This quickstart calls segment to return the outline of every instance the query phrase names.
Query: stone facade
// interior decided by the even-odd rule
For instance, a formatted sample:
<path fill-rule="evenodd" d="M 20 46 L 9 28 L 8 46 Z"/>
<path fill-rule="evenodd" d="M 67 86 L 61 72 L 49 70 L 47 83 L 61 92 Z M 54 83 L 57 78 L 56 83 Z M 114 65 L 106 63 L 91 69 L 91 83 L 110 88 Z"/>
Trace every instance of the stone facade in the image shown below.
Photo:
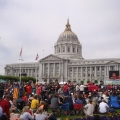
<path fill-rule="evenodd" d="M 64 81 L 68 81 L 68 80 L 80 82 L 80 81 L 84 81 L 87 82 L 88 80 L 91 81 L 97 80 L 100 81 L 104 81 L 109 79 L 109 71 L 119 71 L 119 75 L 120 73 L 120 58 L 118 59 L 114 58 L 110 59 L 95 59 L 85 60 L 82 56 L 82 46 L 80 43 L 76 34 L 72 32 L 71 27 L 68 19 L 67 24 L 65 30 L 63 33 L 61 33 L 54 47 L 54 55 L 52 55 L 52 54 L 40 60 L 39 61 L 39 62 L 32 63 L 12 64 L 7 64 L 5 67 L 5 75 L 14 76 L 19 76 L 20 70 L 20 65 L 21 67 L 21 73 L 24 74 L 24 72 L 27 76 L 36 77 L 40 82 L 45 81 L 49 82 L 51 80 L 53 81 L 58 80 L 59 82 Z"/>

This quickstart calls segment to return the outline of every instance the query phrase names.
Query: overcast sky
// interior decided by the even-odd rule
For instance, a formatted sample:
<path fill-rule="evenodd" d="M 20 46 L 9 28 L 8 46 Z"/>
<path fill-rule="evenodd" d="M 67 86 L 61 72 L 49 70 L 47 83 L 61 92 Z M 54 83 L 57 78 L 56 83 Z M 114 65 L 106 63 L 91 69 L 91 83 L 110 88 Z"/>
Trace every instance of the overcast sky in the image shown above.
<path fill-rule="evenodd" d="M 111 58 L 120 58 L 120 0 L 0 0 L 0 74 L 4 74 L 4 68 L 6 64 L 19 63 L 19 56 L 21 47 L 23 46 L 23 56 L 24 62 L 35 62 L 35 57 L 38 52 L 40 59 L 50 54 L 54 54 L 54 48 L 53 50 L 54 45 L 58 38 L 60 34 L 64 31 L 67 20 L 69 18 L 72 30 L 78 37 L 79 40 L 82 45 L 82 53 L 84 58 L 87 59 Z"/>

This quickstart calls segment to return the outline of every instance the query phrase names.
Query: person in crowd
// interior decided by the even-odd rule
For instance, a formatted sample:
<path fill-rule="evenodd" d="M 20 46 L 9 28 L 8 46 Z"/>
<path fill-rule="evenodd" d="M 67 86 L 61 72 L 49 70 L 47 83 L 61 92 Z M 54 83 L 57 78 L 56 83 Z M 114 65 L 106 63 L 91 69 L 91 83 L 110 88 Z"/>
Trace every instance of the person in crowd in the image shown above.
<path fill-rule="evenodd" d="M 14 86 L 13 98 L 16 99 L 18 98 L 19 90 L 19 86 L 16 82 Z"/>
<path fill-rule="evenodd" d="M 109 95 L 108 97 L 106 92 L 104 92 L 102 96 L 104 100 L 108 103 L 109 97 Z"/>
<path fill-rule="evenodd" d="M 43 113 L 43 109 L 44 108 L 40 107 L 35 114 L 35 116 L 36 120 L 48 120 L 48 117 L 50 116 L 48 116 Z"/>
<path fill-rule="evenodd" d="M 9 99 L 10 101 L 10 97 L 11 96 L 7 95 L 6 94 L 5 99 L 2 100 L 0 104 L 4 114 L 6 114 L 6 115 L 9 120 L 10 115 L 9 112 L 10 106 Z"/>
<path fill-rule="evenodd" d="M 34 95 L 34 98 L 31 103 L 31 109 L 34 111 L 36 111 L 39 106 L 39 101 L 37 99 L 37 95 Z"/>
<path fill-rule="evenodd" d="M 25 105 L 26 105 L 28 101 L 27 96 L 24 94 L 22 97 L 23 101 L 24 99 Z"/>
<path fill-rule="evenodd" d="M 58 94 L 62 96 L 63 96 L 63 88 L 61 86 L 58 90 Z"/>
<path fill-rule="evenodd" d="M 103 114 L 108 112 L 109 107 L 107 103 L 106 103 L 104 99 L 102 99 L 102 101 L 99 105 L 99 113 L 102 113 Z"/>
<path fill-rule="evenodd" d="M 54 94 L 55 92 L 55 86 L 54 81 L 51 86 L 51 94 Z"/>
<path fill-rule="evenodd" d="M 16 104 L 17 109 L 22 110 L 25 105 L 25 103 L 23 99 L 21 98 L 24 96 L 20 95 L 21 96 L 17 99 Z"/>
<path fill-rule="evenodd" d="M 34 120 L 35 118 L 34 114 L 33 113 L 32 111 L 30 115 L 29 110 L 29 106 L 25 106 L 23 109 L 21 114 L 20 117 L 21 120 Z M 32 115 L 31 116 L 31 114 L 32 114 Z"/>
<path fill-rule="evenodd" d="M 85 86 L 82 84 L 81 84 L 79 88 L 80 90 L 80 94 L 83 94 Z"/>
<path fill-rule="evenodd" d="M 59 92 L 58 91 L 60 88 L 60 86 L 58 82 L 55 87 L 55 92 Z"/>
<path fill-rule="evenodd" d="M 51 105 L 51 100 L 53 96 L 51 95 L 53 94 L 49 94 L 47 100 L 48 105 Z"/>
<path fill-rule="evenodd" d="M 2 98 L 4 93 L 4 84 L 0 83 L 0 98 Z"/>
<path fill-rule="evenodd" d="M 59 98 L 58 97 L 58 93 L 55 93 L 52 99 L 51 100 L 51 104 L 50 108 L 54 109 L 58 109 L 59 107 L 59 105 L 63 104 L 61 103 Z"/>
<path fill-rule="evenodd" d="M 32 93 L 32 87 L 29 82 L 28 85 L 26 87 L 27 96 L 29 97 Z"/>
<path fill-rule="evenodd" d="M 77 92 L 79 96 L 80 87 L 79 89 L 79 84 L 77 84 L 75 88 L 76 92 L 76 94 Z"/>
<path fill-rule="evenodd" d="M 37 95 L 39 101 L 40 101 L 42 89 L 42 85 L 40 84 L 39 83 L 36 91 L 36 95 Z"/>
<path fill-rule="evenodd" d="M 118 94 L 118 102 L 120 106 L 120 94 Z"/>
<path fill-rule="evenodd" d="M 22 82 L 19 86 L 19 96 L 22 95 L 23 97 L 24 91 L 24 86 Z"/>
<path fill-rule="evenodd" d="M 64 95 L 67 96 L 68 94 L 68 87 L 67 83 L 66 83 L 63 88 Z"/>
<path fill-rule="evenodd" d="M 87 104 L 83 107 L 84 109 L 83 110 L 86 116 L 93 116 L 94 108 L 94 106 L 92 105 L 90 100 L 87 100 Z"/>
<path fill-rule="evenodd" d="M 29 98 L 28 96 L 28 104 L 32 104 L 31 103 L 34 98 L 34 95 L 32 93 Z"/>
<path fill-rule="evenodd" d="M 75 100 L 75 104 L 83 104 L 83 102 L 80 95 L 78 96 L 77 96 Z"/>
<path fill-rule="evenodd" d="M 1 105 L 0 106 L 0 118 L 3 114 L 3 111 Z"/>

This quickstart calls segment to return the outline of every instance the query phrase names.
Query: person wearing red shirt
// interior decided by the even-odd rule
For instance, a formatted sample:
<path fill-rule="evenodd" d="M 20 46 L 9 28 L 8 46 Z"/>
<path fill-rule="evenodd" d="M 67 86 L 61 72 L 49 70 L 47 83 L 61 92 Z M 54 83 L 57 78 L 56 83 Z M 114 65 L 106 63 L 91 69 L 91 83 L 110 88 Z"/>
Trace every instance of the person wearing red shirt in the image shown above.
<path fill-rule="evenodd" d="M 4 115 L 4 112 L 9 120 L 10 115 L 9 111 L 10 107 L 10 102 L 9 104 L 10 97 L 11 96 L 7 95 L 6 94 L 5 99 L 2 100 L 0 104 L 2 108 L 3 112 Z"/>
<path fill-rule="evenodd" d="M 42 91 L 42 85 L 38 85 L 38 87 L 36 91 L 37 97 L 40 102 L 41 95 L 40 97 L 40 95 Z"/>
<path fill-rule="evenodd" d="M 67 96 L 68 94 L 68 85 L 66 83 L 63 88 L 64 95 Z"/>
<path fill-rule="evenodd" d="M 26 88 L 27 96 L 29 97 L 32 93 L 32 86 L 31 85 L 27 85 Z"/>

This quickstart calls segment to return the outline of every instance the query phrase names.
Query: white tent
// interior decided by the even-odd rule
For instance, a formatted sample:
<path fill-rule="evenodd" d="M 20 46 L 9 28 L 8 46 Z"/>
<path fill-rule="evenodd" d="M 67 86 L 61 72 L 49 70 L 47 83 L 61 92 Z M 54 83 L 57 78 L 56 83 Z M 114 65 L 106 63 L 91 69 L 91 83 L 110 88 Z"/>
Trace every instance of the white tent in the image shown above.
<path fill-rule="evenodd" d="M 66 84 L 68 82 L 61 82 L 58 84 Z"/>

